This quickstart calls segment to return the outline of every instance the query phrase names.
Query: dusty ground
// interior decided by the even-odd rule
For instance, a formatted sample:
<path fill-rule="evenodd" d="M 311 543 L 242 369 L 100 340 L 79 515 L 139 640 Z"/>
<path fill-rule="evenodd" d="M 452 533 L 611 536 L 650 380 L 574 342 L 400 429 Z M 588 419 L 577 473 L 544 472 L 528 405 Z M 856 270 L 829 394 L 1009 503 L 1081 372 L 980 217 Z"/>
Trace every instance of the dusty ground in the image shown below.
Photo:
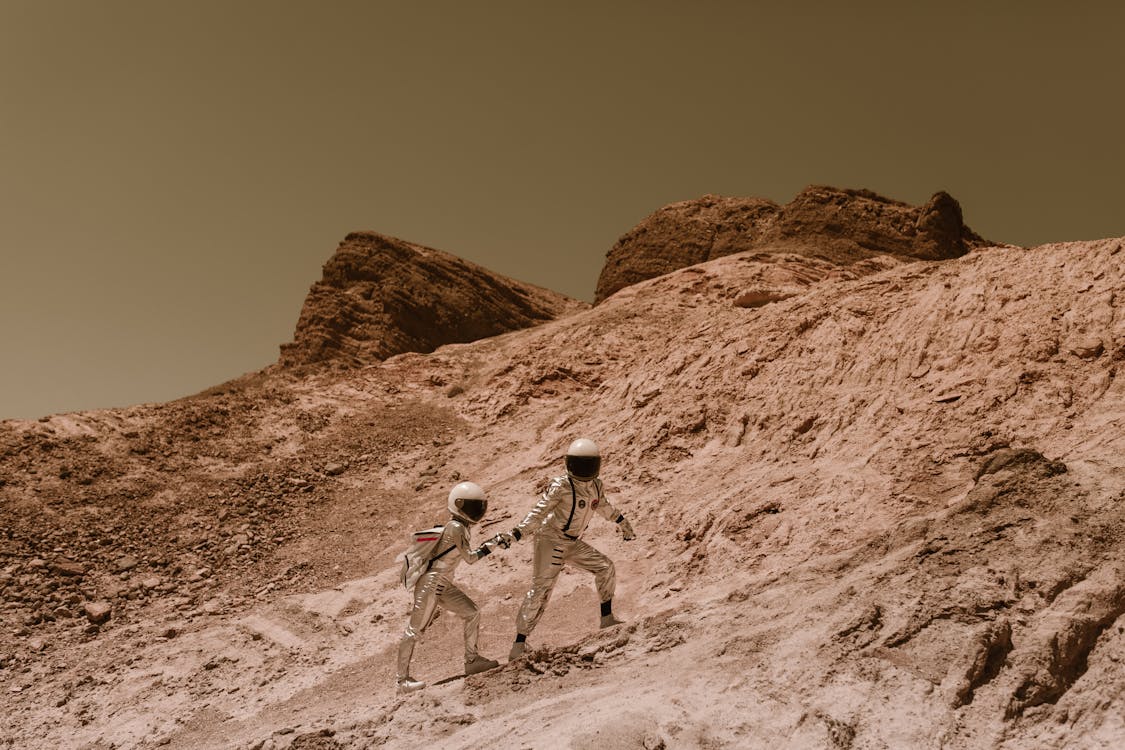
<path fill-rule="evenodd" d="M 1125 240 L 990 249 L 937 263 L 880 256 L 843 269 L 811 257 L 742 253 L 626 287 L 598 306 L 537 327 L 337 373 L 296 376 L 276 368 L 179 402 L 0 424 L 0 581 L 4 598 L 0 631 L 0 747 L 338 748 L 439 746 L 535 748 L 820 747 L 1120 747 L 1125 741 L 1125 385 L 1115 376 L 1125 357 Z M 484 534 L 508 527 L 532 504 L 535 487 L 558 469 L 565 444 L 582 434 L 602 444 L 607 488 L 640 533 L 630 544 L 597 520 L 588 539 L 618 562 L 620 627 L 597 632 L 597 601 L 586 575 L 564 573 L 526 661 L 396 698 L 393 653 L 408 603 L 393 562 L 411 529 L 440 520 L 447 487 L 462 477 L 482 483 L 494 498 Z M 504 660 L 532 551 L 525 543 L 458 573 L 483 610 L 482 651 Z M 459 672 L 459 626 L 445 614 L 417 651 L 415 675 L 433 682 Z"/>

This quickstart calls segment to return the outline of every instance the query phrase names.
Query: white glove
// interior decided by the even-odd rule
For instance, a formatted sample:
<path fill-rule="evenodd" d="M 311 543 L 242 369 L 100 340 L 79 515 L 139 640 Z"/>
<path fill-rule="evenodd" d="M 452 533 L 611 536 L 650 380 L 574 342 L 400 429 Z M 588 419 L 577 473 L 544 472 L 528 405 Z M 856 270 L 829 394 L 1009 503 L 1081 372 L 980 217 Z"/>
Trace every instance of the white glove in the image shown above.
<path fill-rule="evenodd" d="M 497 545 L 504 549 L 508 549 L 514 541 L 514 537 L 507 533 L 501 532 L 494 537 L 494 540 Z"/>
<path fill-rule="evenodd" d="M 624 541 L 630 541 L 636 538 L 636 535 L 631 525 L 628 520 L 623 518 L 618 524 L 618 527 L 622 534 Z"/>

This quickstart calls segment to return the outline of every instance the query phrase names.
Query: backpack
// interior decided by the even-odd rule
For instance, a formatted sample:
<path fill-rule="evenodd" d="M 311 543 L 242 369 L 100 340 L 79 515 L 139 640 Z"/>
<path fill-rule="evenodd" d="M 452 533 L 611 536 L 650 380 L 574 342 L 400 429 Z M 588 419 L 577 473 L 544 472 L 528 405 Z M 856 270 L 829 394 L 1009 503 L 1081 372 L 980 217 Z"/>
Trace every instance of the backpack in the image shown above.
<path fill-rule="evenodd" d="M 413 532 L 411 546 L 400 555 L 403 564 L 400 576 L 402 583 L 407 590 L 412 590 L 420 577 L 428 572 L 433 562 L 454 549 L 455 545 L 448 548 L 435 556 L 433 553 L 443 534 L 444 526 L 436 526 L 431 528 Z"/>

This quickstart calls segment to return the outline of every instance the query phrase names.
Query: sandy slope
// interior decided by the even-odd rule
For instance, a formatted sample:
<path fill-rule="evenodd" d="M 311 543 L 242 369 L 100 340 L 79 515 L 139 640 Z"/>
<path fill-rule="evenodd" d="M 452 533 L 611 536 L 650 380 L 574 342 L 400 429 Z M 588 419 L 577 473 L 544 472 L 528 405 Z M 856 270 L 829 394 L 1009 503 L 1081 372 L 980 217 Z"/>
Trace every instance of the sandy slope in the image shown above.
<path fill-rule="evenodd" d="M 115 554 L 92 552 L 78 529 L 39 544 L 31 531 L 10 538 L 5 592 L 39 590 L 31 555 L 80 557 L 92 567 L 76 590 L 100 598 L 110 584 L 162 569 L 168 590 L 116 598 L 111 622 L 97 631 L 66 617 L 6 631 L 0 747 L 409 747 L 423 737 L 447 747 L 1119 747 L 1125 740 L 1125 619 L 1125 388 L 1114 376 L 1125 354 L 1125 241 L 1109 240 L 1021 249 L 992 248 L 940 263 L 877 258 L 843 270 L 811 258 L 741 253 L 623 289 L 598 307 L 528 330 L 392 359 L 351 373 L 292 378 L 272 372 L 181 404 L 4 424 L 6 445 L 60 444 L 48 451 L 9 448 L 4 463 L 5 522 L 18 531 L 34 527 L 26 518 L 54 507 L 60 529 L 97 515 L 90 506 L 143 507 L 150 524 L 118 537 L 144 558 L 138 572 L 102 573 Z M 391 564 L 409 529 L 438 519 L 448 484 L 470 477 L 493 493 L 492 529 L 507 528 L 531 503 L 536 485 L 557 470 L 565 444 L 579 434 L 603 445 L 607 486 L 641 536 L 626 545 L 606 523 L 592 525 L 590 541 L 618 561 L 618 608 L 630 624 L 598 633 L 596 599 L 585 575 L 564 574 L 526 660 L 489 675 L 434 686 L 404 700 L 393 695 L 393 653 L 408 603 Z M 460 570 L 465 589 L 483 606 L 483 652 L 503 657 L 529 573 L 530 544 Z M 416 675 L 434 681 L 458 671 L 459 624 L 441 616 L 418 651 Z M 193 454 L 161 425 L 193 423 L 226 409 L 226 421 L 197 435 Z M 107 468 L 69 495 L 58 462 Z M 128 450 L 147 430 L 167 440 L 156 462 Z M 184 555 L 193 555 L 211 571 L 198 581 Z M 96 441 L 72 445 L 59 436 L 85 432 Z M 121 506 L 122 486 L 140 498 Z M 230 541 L 244 524 L 251 539 Z"/>

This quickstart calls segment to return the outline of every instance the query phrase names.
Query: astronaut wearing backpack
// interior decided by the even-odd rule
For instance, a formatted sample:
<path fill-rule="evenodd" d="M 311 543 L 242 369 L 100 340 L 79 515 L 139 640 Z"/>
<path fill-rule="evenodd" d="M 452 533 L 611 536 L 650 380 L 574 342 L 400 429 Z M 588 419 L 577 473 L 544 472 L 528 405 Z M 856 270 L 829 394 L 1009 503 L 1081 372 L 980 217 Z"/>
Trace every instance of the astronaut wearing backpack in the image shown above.
<path fill-rule="evenodd" d="M 481 487 L 471 482 L 461 482 L 452 488 L 448 496 L 449 521 L 443 526 L 414 533 L 414 545 L 403 556 L 403 582 L 414 594 L 410 618 L 399 646 L 397 672 L 397 686 L 399 694 L 422 689 L 426 684 L 410 677 L 410 665 L 417 638 L 426 630 L 439 609 L 447 610 L 464 619 L 465 674 L 471 675 L 497 667 L 499 662 L 481 656 L 477 651 L 480 614 L 477 605 L 452 582 L 455 571 L 462 559 L 471 565 L 491 553 L 496 545 L 508 547 L 507 540 L 497 537 L 490 539 L 474 550 L 470 549 L 470 526 L 483 518 L 487 509 L 487 499 Z"/>

